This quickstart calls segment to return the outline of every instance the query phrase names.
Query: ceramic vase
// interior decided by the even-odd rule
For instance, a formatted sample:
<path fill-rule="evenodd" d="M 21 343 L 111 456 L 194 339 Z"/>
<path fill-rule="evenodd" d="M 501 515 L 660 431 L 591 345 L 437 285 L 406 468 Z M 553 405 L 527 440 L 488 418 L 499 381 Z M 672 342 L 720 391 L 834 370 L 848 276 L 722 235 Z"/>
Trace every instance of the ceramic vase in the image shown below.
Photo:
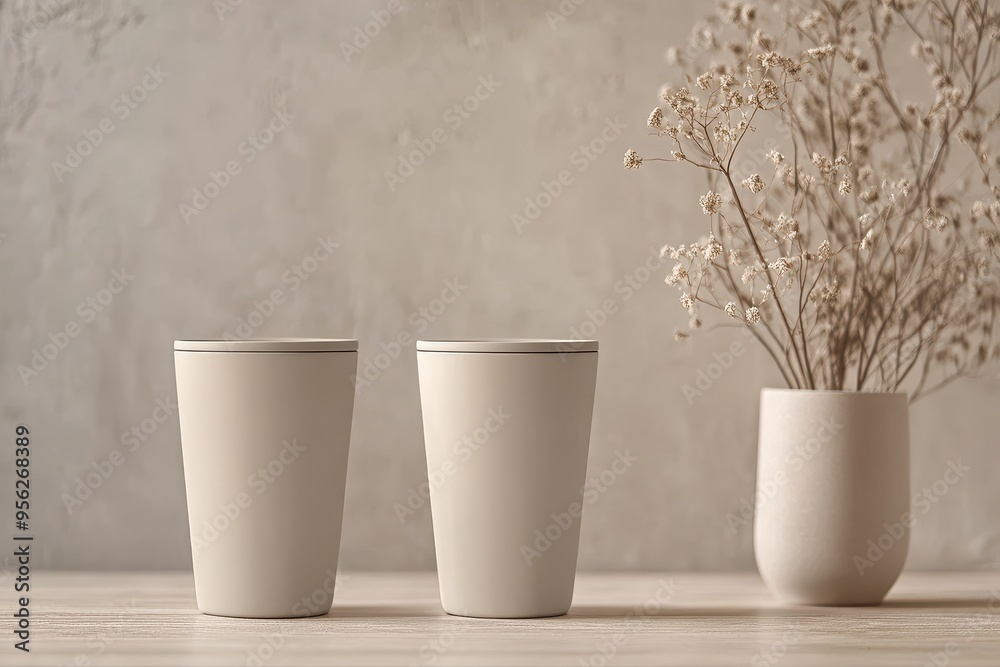
<path fill-rule="evenodd" d="M 791 603 L 815 605 L 871 605 L 880 603 L 900 574 L 905 560 L 913 517 L 910 510 L 908 404 L 905 394 L 860 393 L 802 390 L 764 389 L 761 395 L 754 529 L 754 550 L 758 569 L 765 584 L 779 599 Z"/>

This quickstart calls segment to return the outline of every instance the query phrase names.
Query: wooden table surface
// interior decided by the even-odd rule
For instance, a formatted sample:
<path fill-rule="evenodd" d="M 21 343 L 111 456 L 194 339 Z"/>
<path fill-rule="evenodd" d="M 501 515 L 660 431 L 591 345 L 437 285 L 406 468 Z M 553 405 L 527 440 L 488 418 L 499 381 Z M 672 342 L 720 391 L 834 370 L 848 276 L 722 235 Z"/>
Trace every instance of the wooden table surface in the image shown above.
<path fill-rule="evenodd" d="M 783 606 L 771 599 L 755 574 L 580 574 L 571 613 L 554 619 L 495 621 L 446 616 L 439 605 L 435 574 L 342 574 L 332 612 L 324 617 L 283 621 L 230 619 L 200 615 L 195 604 L 190 573 L 33 573 L 31 654 L 13 650 L 10 616 L 6 610 L 0 665 L 450 665 L 748 665 L 752 667 L 810 665 L 1000 666 L 1000 571 L 959 574 L 905 573 L 883 606 L 864 608 L 819 608 Z"/>

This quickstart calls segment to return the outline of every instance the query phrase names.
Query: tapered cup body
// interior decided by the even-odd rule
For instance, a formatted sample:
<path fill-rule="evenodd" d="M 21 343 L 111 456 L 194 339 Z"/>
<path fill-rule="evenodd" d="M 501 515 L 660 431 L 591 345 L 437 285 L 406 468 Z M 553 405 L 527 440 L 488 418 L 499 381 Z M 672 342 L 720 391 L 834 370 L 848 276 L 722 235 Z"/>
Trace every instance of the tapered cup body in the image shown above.
<path fill-rule="evenodd" d="M 355 389 L 351 378 L 357 367 L 357 340 L 286 339 L 262 341 L 175 341 L 175 363 L 182 448 L 198 608 L 207 614 L 253 618 L 283 618 L 322 615 L 329 611 L 335 587 Z"/>
<path fill-rule="evenodd" d="M 597 341 L 422 341 L 416 346 L 435 545 L 442 604 L 448 614 L 496 618 L 548 617 L 566 613 L 572 602 L 597 372 Z"/>

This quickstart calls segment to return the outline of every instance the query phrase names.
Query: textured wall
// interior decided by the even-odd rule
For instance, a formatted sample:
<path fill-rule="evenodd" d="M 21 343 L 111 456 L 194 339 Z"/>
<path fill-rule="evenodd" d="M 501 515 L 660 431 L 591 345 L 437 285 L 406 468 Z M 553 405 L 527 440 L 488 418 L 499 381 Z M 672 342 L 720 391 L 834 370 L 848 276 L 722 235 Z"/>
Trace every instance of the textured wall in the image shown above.
<path fill-rule="evenodd" d="M 752 569 L 751 530 L 726 521 L 753 492 L 758 389 L 776 381 L 762 354 L 750 347 L 703 395 L 686 398 L 682 389 L 738 338 L 716 333 L 677 346 L 670 335 L 685 320 L 659 269 L 646 282 L 650 248 L 692 235 L 702 181 L 689 171 L 650 168 L 627 174 L 620 165 L 625 148 L 649 146 L 643 122 L 668 71 L 662 56 L 665 46 L 681 40 L 694 19 L 693 2 L 586 2 L 563 18 L 557 1 L 408 1 L 393 15 L 388 1 L 184 0 L 133 3 L 53 0 L 0 3 L 0 132 L 0 227 L 2 443 L 20 421 L 34 429 L 37 549 L 45 566 L 64 568 L 183 568 L 190 562 L 176 415 L 157 425 L 158 402 L 173 403 L 172 339 L 222 336 L 248 319 L 255 335 L 353 336 L 362 340 L 362 365 L 403 332 L 419 336 L 569 336 L 609 299 L 615 308 L 598 329 L 602 353 L 590 465 L 596 475 L 624 450 L 639 460 L 585 511 L 581 567 L 591 569 Z M 358 395 L 348 483 L 342 566 L 414 569 L 434 566 L 428 508 L 401 522 L 394 507 L 425 479 L 414 354 L 410 346 Z M 939 480 L 951 459 L 972 469 L 918 520 L 909 564 L 921 568 L 1000 566 L 997 410 L 1000 379 L 963 382 L 917 405 L 913 414 L 913 478 L 917 487 Z M 76 333 L 39 374 L 23 380 L 17 370 L 69 325 Z M 118 449 L 110 475 L 93 489 L 79 486 Z M 277 289 L 284 300 L 264 319 L 250 314 Z M 325 261 L 307 262 L 320 238 L 339 245 Z M 435 302 L 451 280 L 460 297 L 441 311 Z M 539 194 L 563 171 L 566 184 L 552 201 Z M 374 10 L 387 24 L 358 39 Z M 416 150 L 428 153 L 412 171 L 399 161 Z M 10 480 L 11 451 L 3 447 L 4 480 Z M 90 496 L 67 508 L 68 496 Z M 535 212 L 526 197 L 546 206 Z"/>

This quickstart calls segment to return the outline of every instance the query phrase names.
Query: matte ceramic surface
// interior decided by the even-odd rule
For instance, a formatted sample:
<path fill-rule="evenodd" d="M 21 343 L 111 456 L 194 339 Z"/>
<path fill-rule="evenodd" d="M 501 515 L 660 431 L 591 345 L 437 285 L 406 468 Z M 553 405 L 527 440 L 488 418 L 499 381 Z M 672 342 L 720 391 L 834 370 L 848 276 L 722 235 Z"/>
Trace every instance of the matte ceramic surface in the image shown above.
<path fill-rule="evenodd" d="M 592 351 L 574 352 L 559 348 L 560 341 L 470 341 L 453 343 L 418 342 L 418 368 L 435 543 L 442 604 L 447 613 L 464 616 L 499 618 L 547 617 L 565 614 L 572 600 L 579 543 L 580 518 L 586 474 L 598 360 L 595 341 L 581 346 Z M 467 351 L 470 346 L 501 351 Z"/>
<path fill-rule="evenodd" d="M 198 608 L 207 614 L 254 618 L 277 618 L 321 615 L 329 612 L 338 560 L 346 476 L 355 390 L 351 378 L 357 367 L 357 341 L 279 339 L 267 341 L 176 341 L 175 352 L 178 406 Z"/>
<path fill-rule="evenodd" d="M 761 394 L 759 446 L 755 505 L 754 548 L 758 569 L 769 590 L 786 602 L 819 605 L 868 605 L 880 603 L 900 574 L 907 554 L 910 524 L 908 405 L 906 395 L 766 389 Z"/>

